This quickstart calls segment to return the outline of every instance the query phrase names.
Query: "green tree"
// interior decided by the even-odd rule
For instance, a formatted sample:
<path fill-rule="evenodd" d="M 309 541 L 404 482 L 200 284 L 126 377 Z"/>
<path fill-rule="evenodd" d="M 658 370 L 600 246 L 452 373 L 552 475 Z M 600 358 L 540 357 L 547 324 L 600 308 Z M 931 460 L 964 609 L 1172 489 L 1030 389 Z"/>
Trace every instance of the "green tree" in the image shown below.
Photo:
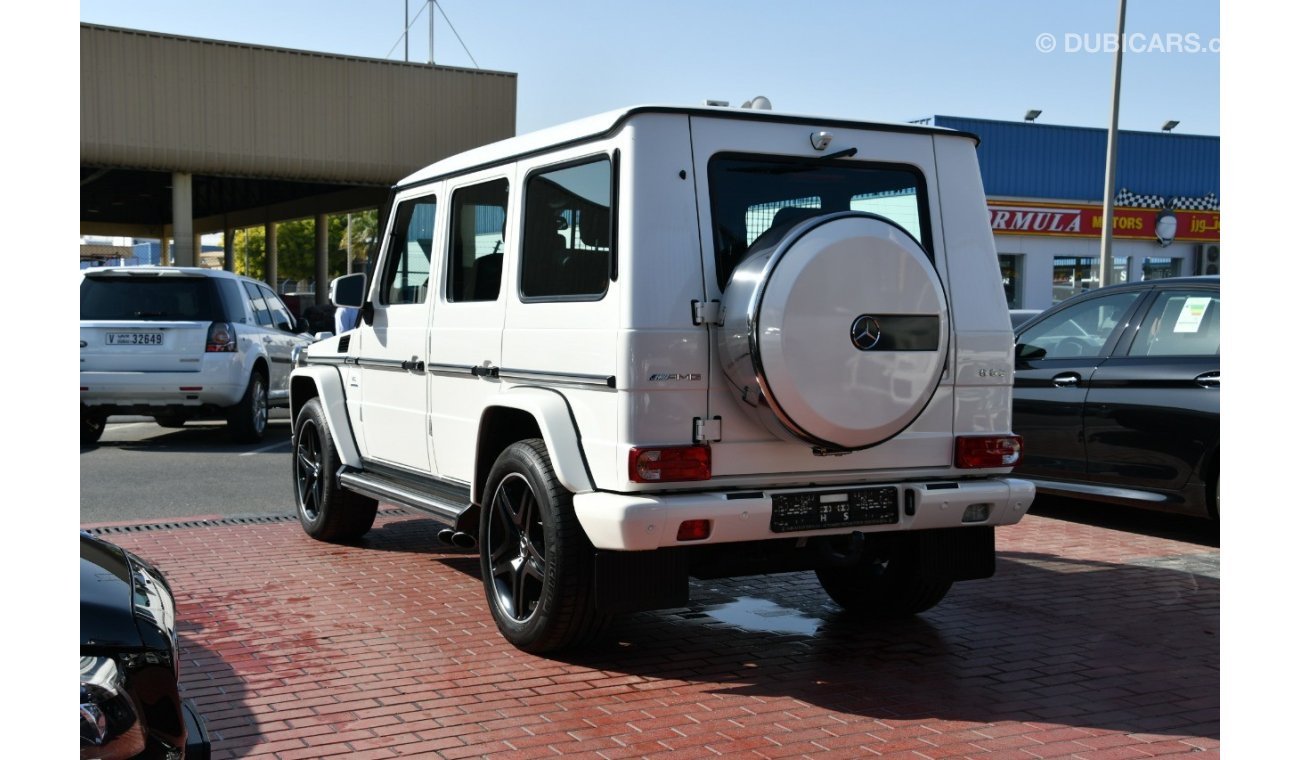
<path fill-rule="evenodd" d="M 277 223 L 277 272 L 280 280 L 293 280 L 302 284 L 314 282 L 316 273 L 315 260 L 315 218 L 305 218 Z M 266 245 L 264 228 L 259 226 L 235 230 L 234 271 L 258 279 L 266 279 Z M 363 271 L 377 241 L 378 212 L 373 210 L 352 213 L 351 246 L 354 272 Z M 329 261 L 328 270 L 331 278 L 347 273 L 347 246 L 348 214 L 327 215 Z"/>

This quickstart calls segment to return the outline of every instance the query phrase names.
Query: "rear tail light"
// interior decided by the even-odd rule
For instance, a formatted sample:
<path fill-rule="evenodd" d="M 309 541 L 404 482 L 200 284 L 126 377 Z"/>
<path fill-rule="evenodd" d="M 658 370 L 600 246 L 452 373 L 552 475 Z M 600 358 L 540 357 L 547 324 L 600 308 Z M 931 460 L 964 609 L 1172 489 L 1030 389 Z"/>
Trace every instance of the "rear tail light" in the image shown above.
<path fill-rule="evenodd" d="M 205 351 L 209 353 L 232 352 L 237 351 L 237 343 L 235 330 L 233 324 L 221 322 L 215 322 L 211 324 L 208 332 Z"/>
<path fill-rule="evenodd" d="M 957 437 L 955 459 L 957 468 L 965 469 L 1010 467 L 1016 465 L 1021 459 L 1023 444 L 1021 436 L 1011 435 L 1007 436 L 979 436 Z"/>
<path fill-rule="evenodd" d="M 633 482 L 644 483 L 653 483 L 709 480 L 711 476 L 711 449 L 706 445 L 671 447 L 633 447 L 629 453 L 629 477 Z"/>

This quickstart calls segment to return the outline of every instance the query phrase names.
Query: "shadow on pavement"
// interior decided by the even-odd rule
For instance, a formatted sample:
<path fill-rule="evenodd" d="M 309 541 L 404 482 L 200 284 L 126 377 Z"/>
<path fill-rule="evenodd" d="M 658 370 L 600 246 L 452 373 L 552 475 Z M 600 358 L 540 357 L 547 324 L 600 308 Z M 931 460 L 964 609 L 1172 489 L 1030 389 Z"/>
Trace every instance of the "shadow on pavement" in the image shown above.
<path fill-rule="evenodd" d="M 1220 539 L 1218 521 L 1185 515 L 1146 510 L 1100 502 L 1078 500 L 1039 494 L 1031 507 L 1031 514 L 1072 522 L 1218 548 Z"/>
<path fill-rule="evenodd" d="M 811 572 L 692 583 L 692 604 L 686 608 L 620 617 L 600 644 L 553 658 L 575 666 L 640 677 L 647 691 L 688 683 L 708 684 L 705 693 L 789 698 L 897 724 L 936 718 L 983 723 L 1003 721 L 1038 722 L 1120 732 L 1219 737 L 1219 585 L 1216 552 L 1209 564 L 1166 562 L 1122 564 L 1019 551 L 1001 551 L 995 578 L 957 584 L 942 604 L 919 617 L 882 623 L 856 620 L 826 598 Z M 479 574 L 475 556 L 446 556 L 445 547 L 428 548 L 438 524 L 419 519 L 391 523 L 365 537 L 366 548 L 442 555 L 438 562 L 476 579 Z"/>

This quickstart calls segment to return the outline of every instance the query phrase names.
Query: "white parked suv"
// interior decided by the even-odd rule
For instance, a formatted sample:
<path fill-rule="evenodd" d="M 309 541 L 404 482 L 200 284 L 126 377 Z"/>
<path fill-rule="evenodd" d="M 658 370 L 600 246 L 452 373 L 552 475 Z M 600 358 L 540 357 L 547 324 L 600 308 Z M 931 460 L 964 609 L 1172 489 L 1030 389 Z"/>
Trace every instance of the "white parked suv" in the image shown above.
<path fill-rule="evenodd" d="M 544 652 L 589 640 L 617 613 L 686 605 L 690 579 L 811 569 L 837 604 L 868 617 L 913 614 L 939 603 L 953 582 L 993 575 L 995 527 L 1020 521 L 1035 494 L 1031 483 L 1008 476 L 1021 451 L 1011 427 L 1013 340 L 971 134 L 911 125 L 874 124 L 746 110 L 646 106 L 617 111 L 482 147 L 431 165 L 396 186 L 374 278 L 352 274 L 333 283 L 333 303 L 361 308 L 357 329 L 309 346 L 291 376 L 297 507 L 306 532 L 327 542 L 357 540 L 372 526 L 378 500 L 427 512 L 447 524 L 443 539 L 479 551 L 487 601 L 502 635 L 521 649 Z"/>
<path fill-rule="evenodd" d="M 260 441 L 266 431 L 269 407 L 289 404 L 288 381 L 294 350 L 311 342 L 305 321 L 295 319 L 267 284 L 217 269 L 151 267 L 108 267 L 83 270 L 80 284 L 81 443 L 92 444 L 101 437 L 107 416 L 126 414 L 153 416 L 160 425 L 178 428 L 191 419 L 224 418 L 235 440 Z"/>

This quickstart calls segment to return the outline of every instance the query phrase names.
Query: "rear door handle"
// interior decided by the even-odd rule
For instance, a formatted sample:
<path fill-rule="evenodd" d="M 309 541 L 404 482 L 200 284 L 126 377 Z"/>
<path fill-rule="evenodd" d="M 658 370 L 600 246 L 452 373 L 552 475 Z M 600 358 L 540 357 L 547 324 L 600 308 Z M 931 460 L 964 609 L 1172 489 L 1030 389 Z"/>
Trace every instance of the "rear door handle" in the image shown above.
<path fill-rule="evenodd" d="M 1217 389 L 1220 387 L 1220 371 L 1212 371 L 1200 375 L 1195 378 L 1196 384 L 1204 388 Z"/>
<path fill-rule="evenodd" d="M 1078 373 L 1070 372 L 1066 372 L 1058 375 L 1052 378 L 1052 382 L 1055 387 L 1075 387 L 1079 384 L 1081 377 Z"/>

